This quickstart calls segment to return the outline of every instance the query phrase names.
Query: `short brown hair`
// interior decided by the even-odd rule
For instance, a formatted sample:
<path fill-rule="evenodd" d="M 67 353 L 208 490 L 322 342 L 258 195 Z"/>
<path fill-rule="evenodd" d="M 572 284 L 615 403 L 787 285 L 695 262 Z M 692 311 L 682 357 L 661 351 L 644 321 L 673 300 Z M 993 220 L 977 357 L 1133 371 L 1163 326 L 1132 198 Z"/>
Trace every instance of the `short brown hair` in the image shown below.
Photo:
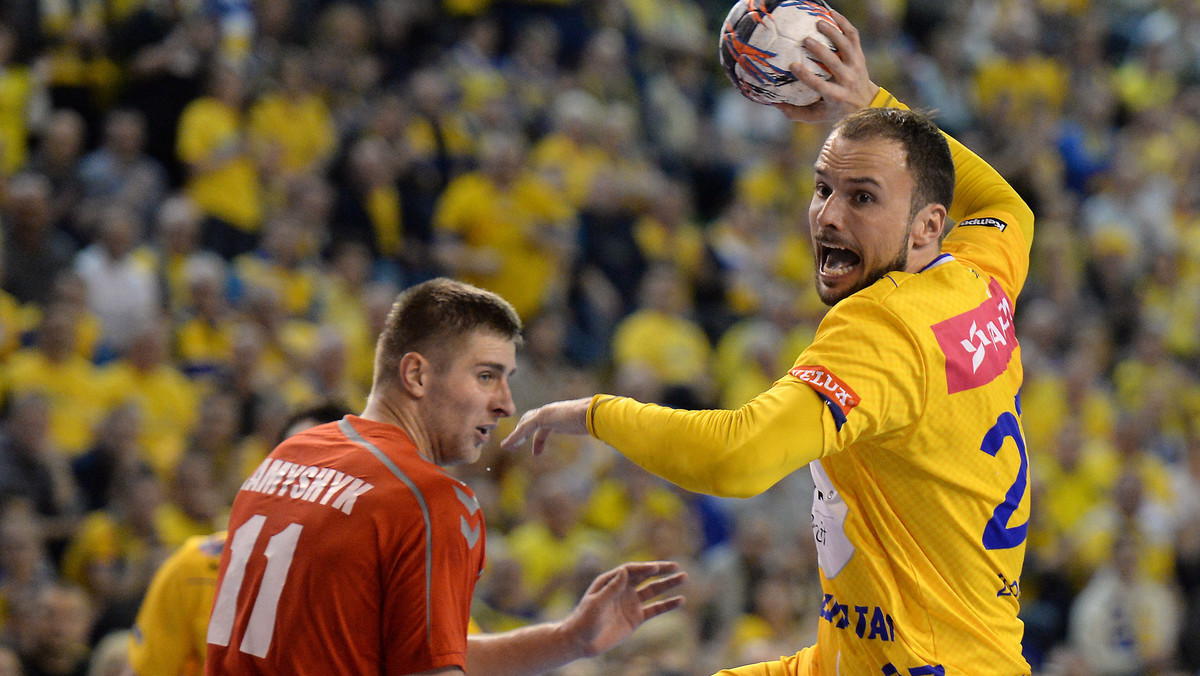
<path fill-rule="evenodd" d="M 955 173 L 953 161 L 948 143 L 932 119 L 921 112 L 895 108 L 867 108 L 848 115 L 836 125 L 833 133 L 849 140 L 880 138 L 892 139 L 900 143 L 905 151 L 908 168 L 914 184 L 910 210 L 910 218 L 928 204 L 941 204 L 949 211 L 954 193 Z"/>
<path fill-rule="evenodd" d="M 447 357 L 464 337 L 475 331 L 491 332 L 521 345 L 522 322 L 510 303 L 497 294 L 462 282 L 446 278 L 435 278 L 412 287 L 401 293 L 393 304 L 376 346 L 376 383 L 389 381 L 397 372 L 401 358 L 408 352 L 420 353 L 435 362 L 435 368 L 448 365 Z"/>

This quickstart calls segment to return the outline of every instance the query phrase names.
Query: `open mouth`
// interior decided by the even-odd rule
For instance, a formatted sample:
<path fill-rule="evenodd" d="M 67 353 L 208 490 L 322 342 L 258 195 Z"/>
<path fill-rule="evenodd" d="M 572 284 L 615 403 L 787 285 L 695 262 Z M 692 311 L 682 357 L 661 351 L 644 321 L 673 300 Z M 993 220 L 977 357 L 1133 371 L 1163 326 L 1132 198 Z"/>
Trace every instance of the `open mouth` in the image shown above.
<path fill-rule="evenodd" d="M 475 429 L 480 435 L 485 442 L 489 438 L 491 430 L 494 429 L 490 426 L 477 426 Z"/>
<path fill-rule="evenodd" d="M 836 246 L 819 245 L 819 271 L 821 275 L 830 278 L 836 278 L 843 277 L 853 272 L 861 262 L 861 258 L 858 253 L 850 249 Z"/>

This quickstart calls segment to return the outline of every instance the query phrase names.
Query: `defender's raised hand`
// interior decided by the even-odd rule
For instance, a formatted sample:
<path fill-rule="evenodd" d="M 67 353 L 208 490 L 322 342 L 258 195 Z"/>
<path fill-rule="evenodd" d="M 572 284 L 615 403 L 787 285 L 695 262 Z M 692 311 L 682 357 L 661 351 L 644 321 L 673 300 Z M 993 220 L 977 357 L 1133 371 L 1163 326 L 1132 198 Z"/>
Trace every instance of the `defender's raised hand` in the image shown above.
<path fill-rule="evenodd" d="M 599 655 L 620 644 L 645 621 L 682 606 L 686 599 L 678 595 L 656 600 L 662 594 L 677 587 L 686 581 L 687 575 L 680 571 L 678 563 L 667 561 L 629 562 L 600 575 L 593 581 L 573 613 L 563 621 L 568 634 L 579 646 L 585 656 Z"/>

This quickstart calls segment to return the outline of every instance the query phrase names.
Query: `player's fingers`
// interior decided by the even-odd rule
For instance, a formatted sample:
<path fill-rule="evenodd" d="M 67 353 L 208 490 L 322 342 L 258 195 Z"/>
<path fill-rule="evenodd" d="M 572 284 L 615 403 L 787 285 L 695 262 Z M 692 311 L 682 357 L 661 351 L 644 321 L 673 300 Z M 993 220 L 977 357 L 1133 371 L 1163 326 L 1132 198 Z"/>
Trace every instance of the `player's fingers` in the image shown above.
<path fill-rule="evenodd" d="M 830 14 L 833 18 L 836 30 L 831 26 L 822 26 L 823 21 L 817 23 L 818 30 L 827 35 L 838 49 L 842 50 L 843 46 L 851 48 L 845 51 L 854 54 L 861 53 L 861 38 L 858 29 L 841 13 L 829 7 Z"/>
<path fill-rule="evenodd" d="M 819 68 L 825 72 L 832 84 L 845 84 L 851 77 L 858 66 L 854 62 L 847 60 L 848 56 L 847 49 L 832 49 L 822 40 L 809 36 L 804 39 L 803 46 L 810 56 L 810 59 L 818 64 Z"/>
<path fill-rule="evenodd" d="M 637 585 L 655 576 L 664 575 L 676 572 L 680 570 L 680 566 L 677 562 L 671 561 L 648 561 L 644 562 L 628 562 L 619 567 L 626 569 L 633 584 Z"/>
<path fill-rule="evenodd" d="M 828 39 L 837 55 L 836 63 L 832 60 L 825 61 L 831 70 L 841 63 L 851 68 L 865 68 L 866 60 L 861 45 L 859 32 L 843 15 L 831 9 L 831 14 L 834 19 L 834 23 L 823 20 L 817 22 L 817 30 Z"/>
<path fill-rule="evenodd" d="M 511 451 L 519 447 L 526 439 L 532 430 L 531 427 L 537 408 L 525 413 L 520 419 L 517 424 L 513 429 L 500 443 L 501 448 L 506 451 Z"/>
<path fill-rule="evenodd" d="M 667 599 L 644 605 L 642 609 L 643 619 L 647 620 L 667 612 L 677 609 L 685 604 L 686 599 L 681 596 L 675 596 Z"/>
<path fill-rule="evenodd" d="M 550 434 L 550 430 L 543 428 L 537 428 L 533 433 L 533 439 L 532 452 L 535 457 L 542 455 L 546 441 Z"/>
<path fill-rule="evenodd" d="M 789 63 L 789 70 L 793 76 L 809 87 L 813 88 L 820 92 L 823 87 L 831 87 L 837 84 L 810 71 L 808 64 L 799 62 Z M 812 61 L 821 61 L 814 55 Z M 822 67 L 827 68 L 822 61 Z"/>
<path fill-rule="evenodd" d="M 611 570 L 597 577 L 590 586 L 595 592 L 601 594 L 607 591 L 614 591 L 623 587 L 627 584 L 628 578 L 628 573 L 625 567 L 623 566 Z"/>
<path fill-rule="evenodd" d="M 686 581 L 688 576 L 686 572 L 677 572 L 677 573 L 660 578 L 647 583 L 638 589 L 638 596 L 640 601 L 646 601 L 662 594 L 681 585 Z"/>
<path fill-rule="evenodd" d="M 519 447 L 525 440 L 527 436 L 519 424 L 499 443 L 501 448 L 506 451 L 512 451 Z"/>

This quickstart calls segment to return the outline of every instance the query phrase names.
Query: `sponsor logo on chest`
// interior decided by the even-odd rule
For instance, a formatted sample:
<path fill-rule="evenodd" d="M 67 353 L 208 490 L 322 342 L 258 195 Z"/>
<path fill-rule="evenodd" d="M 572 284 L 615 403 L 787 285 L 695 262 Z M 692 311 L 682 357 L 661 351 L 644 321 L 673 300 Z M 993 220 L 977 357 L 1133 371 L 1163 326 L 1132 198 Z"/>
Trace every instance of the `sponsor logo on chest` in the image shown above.
<path fill-rule="evenodd" d="M 1017 344 L 1013 318 L 1012 303 L 994 278 L 988 285 L 990 297 L 976 308 L 935 324 L 931 328 L 945 357 L 947 386 L 949 395 L 988 384 L 1006 370 Z"/>

